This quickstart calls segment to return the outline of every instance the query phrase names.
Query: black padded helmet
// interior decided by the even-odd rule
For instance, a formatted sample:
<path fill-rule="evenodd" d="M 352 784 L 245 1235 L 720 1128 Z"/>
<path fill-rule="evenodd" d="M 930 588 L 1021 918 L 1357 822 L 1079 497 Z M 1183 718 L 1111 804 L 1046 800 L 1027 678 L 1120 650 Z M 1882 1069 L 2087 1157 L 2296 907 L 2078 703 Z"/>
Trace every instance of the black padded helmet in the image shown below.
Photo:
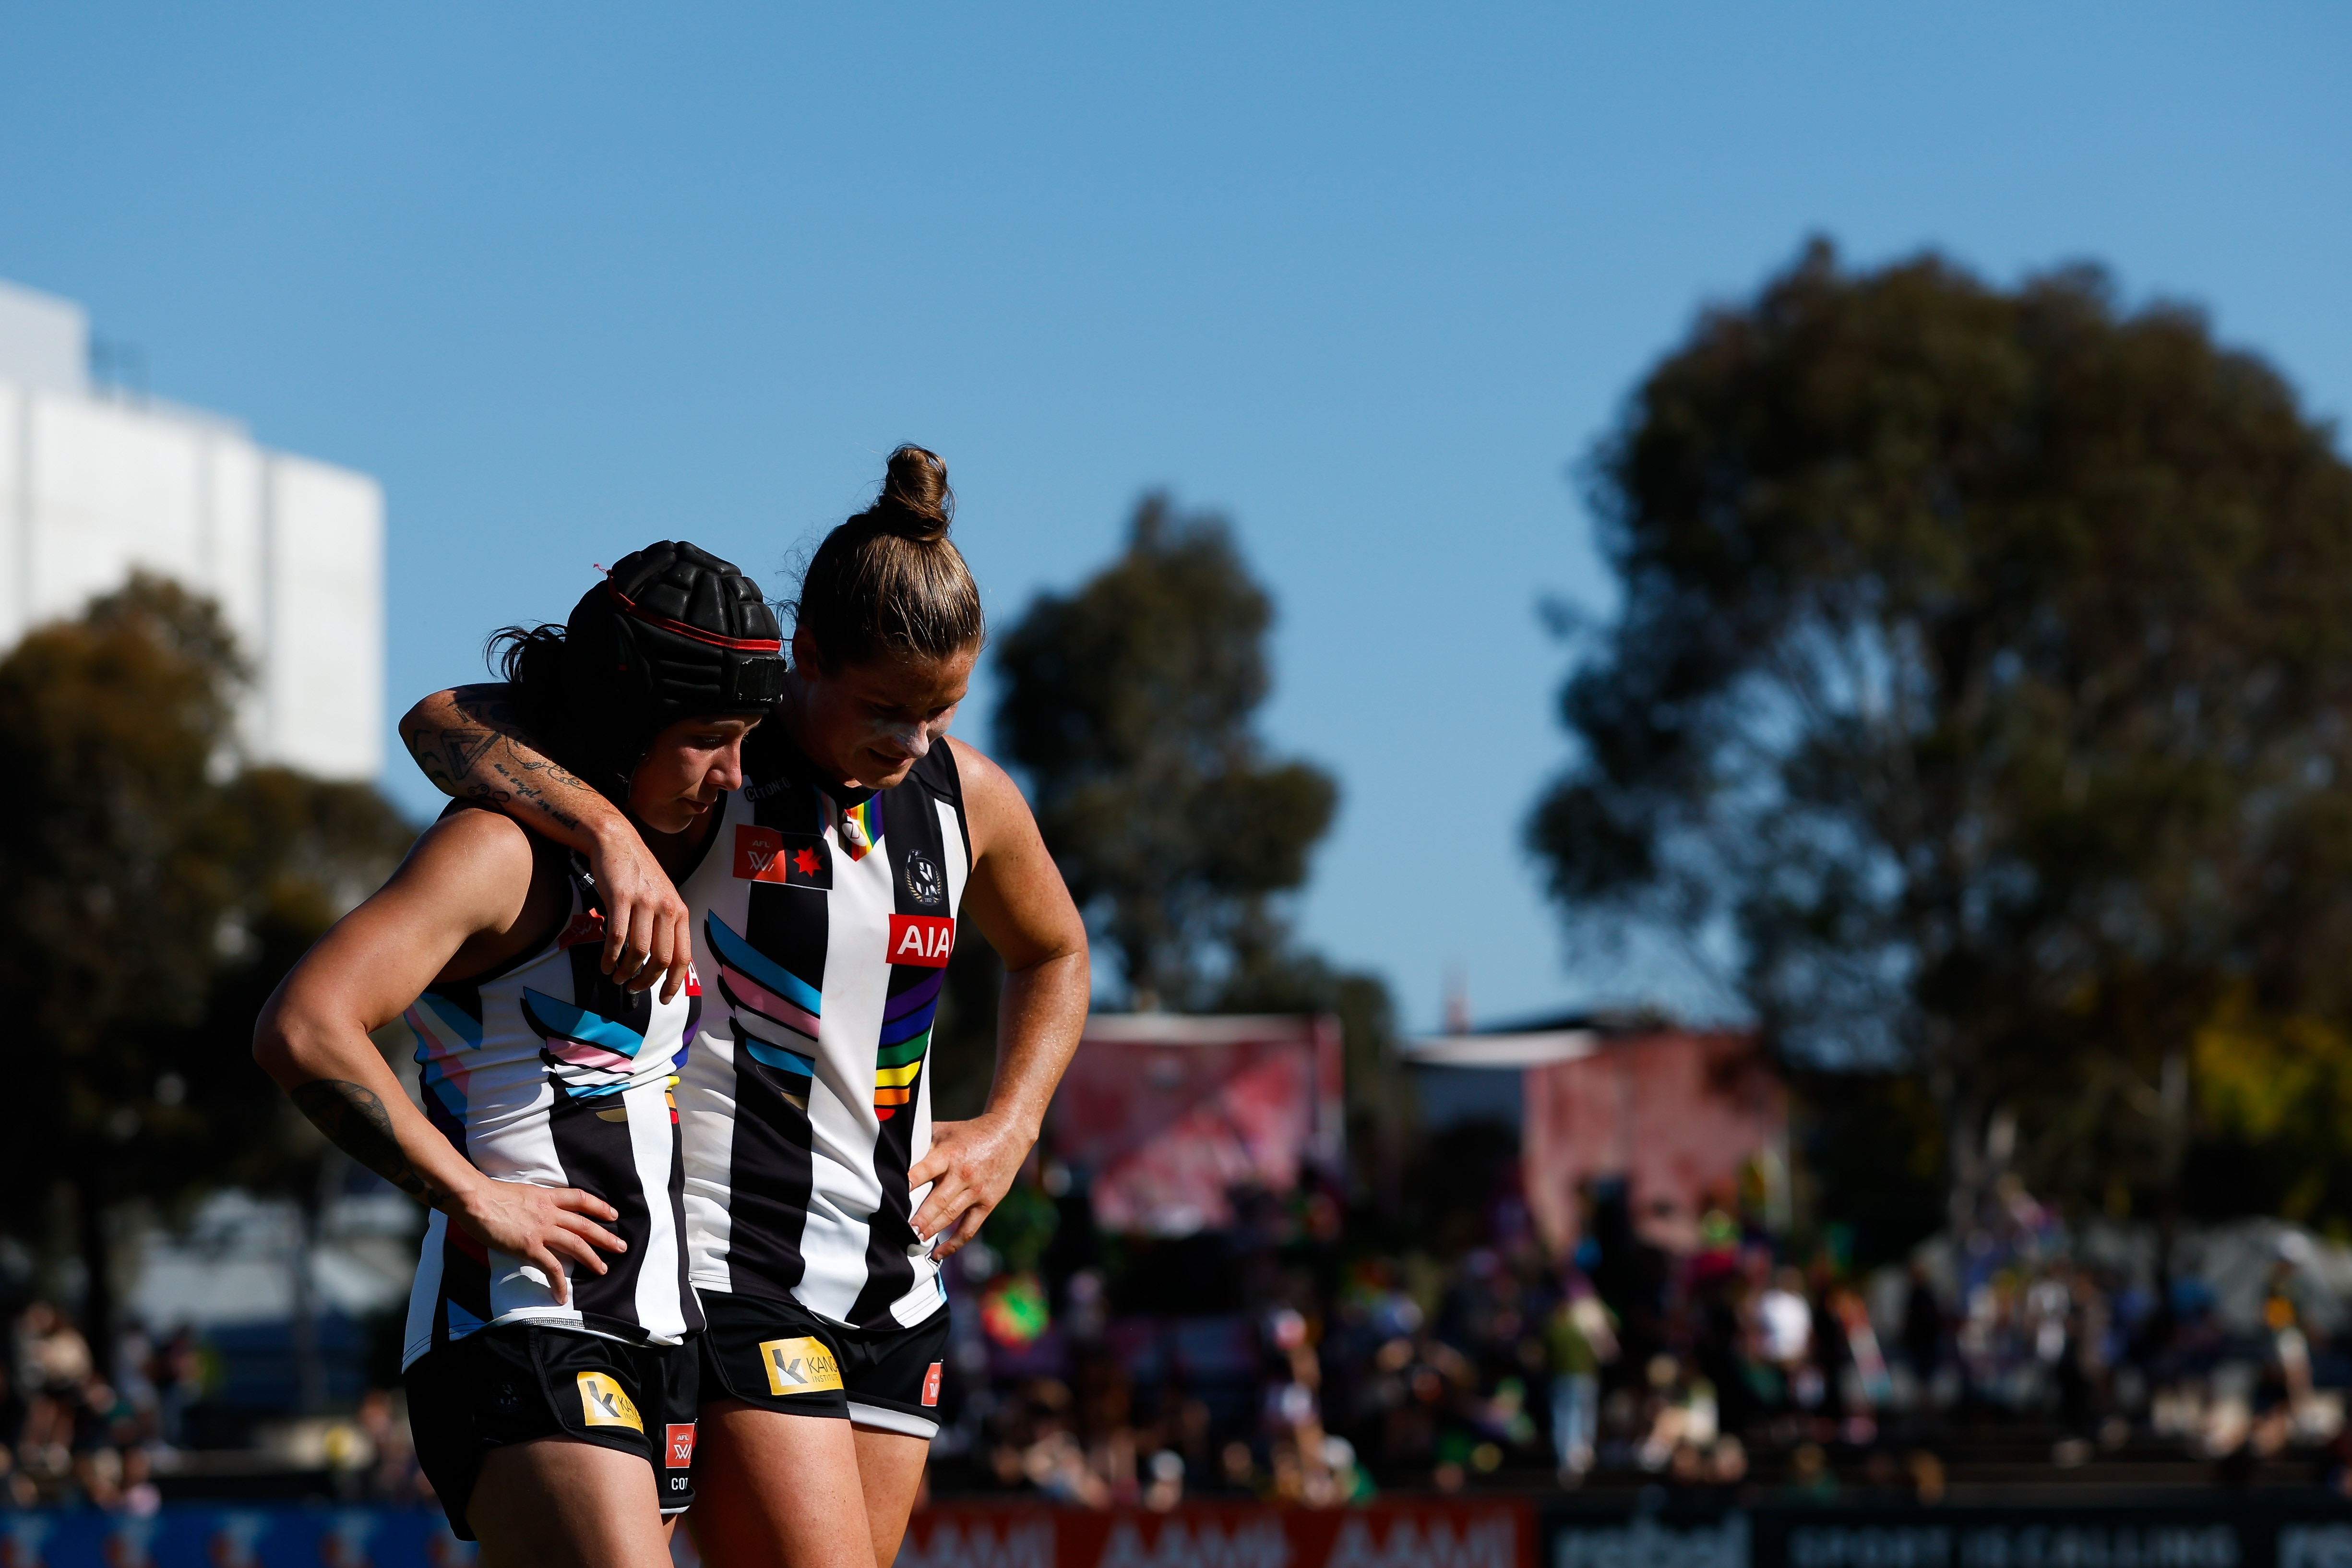
<path fill-rule="evenodd" d="M 660 730 L 685 718 L 764 714 L 781 694 L 784 669 L 779 625 L 755 584 L 731 564 L 688 542 L 662 542 L 625 556 L 576 604 L 564 627 L 508 627 L 492 638 L 493 656 L 550 746 L 550 754 L 616 804 L 625 806 L 630 776 Z"/>
<path fill-rule="evenodd" d="M 568 681 L 576 722 L 614 722 L 646 738 L 678 720 L 706 715 L 764 713 L 781 695 L 784 668 L 779 622 L 755 583 L 731 563 L 685 542 L 664 541 L 621 557 L 603 583 L 583 595 L 567 621 L 565 642 Z"/>

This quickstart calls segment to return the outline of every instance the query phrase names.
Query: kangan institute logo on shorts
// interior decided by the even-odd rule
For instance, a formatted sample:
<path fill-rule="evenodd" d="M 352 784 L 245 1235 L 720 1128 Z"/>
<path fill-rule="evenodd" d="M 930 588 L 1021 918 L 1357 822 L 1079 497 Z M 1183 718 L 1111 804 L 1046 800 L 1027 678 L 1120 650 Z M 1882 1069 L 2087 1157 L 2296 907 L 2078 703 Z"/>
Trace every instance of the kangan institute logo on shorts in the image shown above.
<path fill-rule="evenodd" d="M 821 1340 L 812 1337 L 798 1337 L 761 1342 L 759 1348 L 772 1394 L 778 1396 L 840 1389 L 844 1387 L 835 1358 Z"/>
<path fill-rule="evenodd" d="M 642 1435 L 645 1429 L 638 1411 L 622 1386 L 606 1373 L 583 1370 L 575 1375 L 583 1405 L 584 1424 L 590 1427 L 607 1426 L 626 1427 Z"/>

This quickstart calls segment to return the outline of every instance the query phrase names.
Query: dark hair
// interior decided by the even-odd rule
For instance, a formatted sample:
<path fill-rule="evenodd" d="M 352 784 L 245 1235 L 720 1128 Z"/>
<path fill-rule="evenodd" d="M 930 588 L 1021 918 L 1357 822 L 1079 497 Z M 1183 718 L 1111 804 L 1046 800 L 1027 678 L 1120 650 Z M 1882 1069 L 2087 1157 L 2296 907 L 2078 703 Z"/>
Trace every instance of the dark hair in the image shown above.
<path fill-rule="evenodd" d="M 551 760 L 583 778 L 605 771 L 605 757 L 591 755 L 573 721 L 569 693 L 570 679 L 566 658 L 566 626 L 557 623 L 544 623 L 532 626 L 510 625 L 494 631 L 485 643 L 485 661 L 503 678 L 538 746 Z"/>
<path fill-rule="evenodd" d="M 954 508 L 944 461 L 923 447 L 903 444 L 891 454 L 880 493 L 872 506 L 832 530 L 809 562 L 793 611 L 796 627 L 810 632 L 821 660 L 828 667 L 862 663 L 887 653 L 942 659 L 983 639 L 985 625 L 977 584 L 948 533 Z"/>

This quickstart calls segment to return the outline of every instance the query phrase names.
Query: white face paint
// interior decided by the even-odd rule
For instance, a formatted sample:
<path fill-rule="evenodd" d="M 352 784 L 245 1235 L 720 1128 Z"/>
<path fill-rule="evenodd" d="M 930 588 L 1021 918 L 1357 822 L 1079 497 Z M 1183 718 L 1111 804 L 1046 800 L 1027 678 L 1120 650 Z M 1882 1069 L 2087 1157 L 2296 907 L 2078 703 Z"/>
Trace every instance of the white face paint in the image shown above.
<path fill-rule="evenodd" d="M 867 721 L 868 743 L 885 754 L 919 761 L 926 755 L 931 744 L 934 730 L 944 733 L 947 721 L 944 717 L 936 722 L 899 722 L 871 720 Z"/>

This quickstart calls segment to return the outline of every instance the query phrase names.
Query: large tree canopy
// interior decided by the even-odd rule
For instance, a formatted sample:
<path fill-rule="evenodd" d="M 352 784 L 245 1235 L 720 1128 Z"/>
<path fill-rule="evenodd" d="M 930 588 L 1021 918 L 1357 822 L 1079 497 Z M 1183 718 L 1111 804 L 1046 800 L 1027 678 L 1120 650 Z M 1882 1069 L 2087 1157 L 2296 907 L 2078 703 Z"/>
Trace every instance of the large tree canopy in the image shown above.
<path fill-rule="evenodd" d="M 253 1018 L 277 981 L 329 923 L 381 881 L 414 835 L 373 787 L 238 765 L 232 704 L 243 668 L 214 606 L 165 581 L 135 577 L 124 590 L 94 601 L 83 617 L 37 628 L 0 662 L 0 982 L 14 1007 L 9 1109 L 0 1149 L 0 1177 L 17 1196 L 0 1229 L 54 1248 L 53 1224 L 71 1217 L 89 1281 L 92 1327 L 110 1310 L 106 1214 L 129 1200 L 172 1203 L 223 1183 L 310 1189 L 320 1143 L 249 1059 Z"/>
<path fill-rule="evenodd" d="M 1957 1210 L 1968 1208 L 2010 1149 L 2037 1182 L 2093 1191 L 2120 1175 L 2145 1189 L 2173 1180 L 2184 1148 L 2190 1045 L 2225 1013 L 2241 1037 L 2272 1020 L 2345 1016 L 2352 920 L 2352 472 L 2278 375 L 2252 356 L 2218 348 L 2195 312 L 2166 305 L 2127 311 L 2095 270 L 2064 270 L 2000 290 L 1933 258 L 1853 274 L 1818 243 L 1749 303 L 1710 311 L 1642 384 L 1591 465 L 1594 502 L 1623 593 L 1622 614 L 1568 681 L 1561 708 L 1579 751 L 1531 825 L 1558 898 L 1576 916 L 1625 910 L 1727 940 L 1740 992 L 1785 1047 L 1830 1061 L 1904 1059 L 1924 1070 L 1945 1116 Z"/>
<path fill-rule="evenodd" d="M 1042 595 L 1003 639 L 998 657 L 1007 685 L 995 719 L 1002 745 L 1028 777 L 1041 827 L 1080 907 L 1118 953 L 1129 992 L 1147 1005 L 1207 1006 L 1283 946 L 1267 899 L 1305 882 L 1309 852 L 1331 825 L 1338 795 L 1330 776 L 1307 763 L 1266 759 L 1252 721 L 1270 686 L 1264 646 L 1273 605 L 1247 572 L 1223 521 L 1209 516 L 1178 517 L 1156 496 L 1139 506 L 1127 552 L 1070 595 Z"/>

